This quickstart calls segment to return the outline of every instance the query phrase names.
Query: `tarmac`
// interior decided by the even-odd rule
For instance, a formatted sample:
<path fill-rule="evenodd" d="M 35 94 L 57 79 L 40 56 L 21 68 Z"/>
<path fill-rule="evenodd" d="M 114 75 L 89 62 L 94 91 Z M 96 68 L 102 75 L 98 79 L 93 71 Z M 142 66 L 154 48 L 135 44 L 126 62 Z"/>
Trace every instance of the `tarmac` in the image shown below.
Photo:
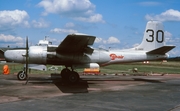
<path fill-rule="evenodd" d="M 66 84 L 61 81 L 60 75 L 56 74 L 45 75 L 41 74 L 31 74 L 26 85 L 26 81 L 18 81 L 15 74 L 6 75 L 0 74 L 0 111 L 55 111 L 59 110 L 64 111 L 118 111 L 180 111 L 180 75 L 172 74 L 165 75 L 135 76 L 125 75 L 127 76 L 119 75 L 81 75 L 81 81 L 77 84 Z"/>

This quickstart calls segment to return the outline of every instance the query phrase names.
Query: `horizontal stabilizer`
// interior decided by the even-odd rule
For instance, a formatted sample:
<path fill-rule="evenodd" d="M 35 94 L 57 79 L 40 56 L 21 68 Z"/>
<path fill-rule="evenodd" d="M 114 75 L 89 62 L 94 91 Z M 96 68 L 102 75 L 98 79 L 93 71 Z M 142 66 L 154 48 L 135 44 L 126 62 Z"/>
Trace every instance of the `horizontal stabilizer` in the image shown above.
<path fill-rule="evenodd" d="M 176 47 L 174 46 L 162 46 L 162 47 L 152 50 L 146 53 L 149 54 L 164 54 L 168 52 L 174 48 Z"/>

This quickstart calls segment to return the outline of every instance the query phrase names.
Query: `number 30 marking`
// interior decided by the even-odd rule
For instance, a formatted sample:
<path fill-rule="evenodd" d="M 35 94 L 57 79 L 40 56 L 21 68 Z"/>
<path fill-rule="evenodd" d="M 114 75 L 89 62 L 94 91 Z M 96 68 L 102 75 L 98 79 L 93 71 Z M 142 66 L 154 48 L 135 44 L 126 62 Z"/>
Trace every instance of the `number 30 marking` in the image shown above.
<path fill-rule="evenodd" d="M 158 30 L 156 33 L 156 37 L 155 37 L 157 42 L 160 43 L 162 43 L 164 40 L 164 32 L 162 30 Z M 150 29 L 149 29 L 145 31 L 148 32 L 146 33 L 150 32 L 149 37 L 151 38 L 147 38 L 146 41 L 149 42 L 153 42 L 154 40 L 154 30 Z"/>

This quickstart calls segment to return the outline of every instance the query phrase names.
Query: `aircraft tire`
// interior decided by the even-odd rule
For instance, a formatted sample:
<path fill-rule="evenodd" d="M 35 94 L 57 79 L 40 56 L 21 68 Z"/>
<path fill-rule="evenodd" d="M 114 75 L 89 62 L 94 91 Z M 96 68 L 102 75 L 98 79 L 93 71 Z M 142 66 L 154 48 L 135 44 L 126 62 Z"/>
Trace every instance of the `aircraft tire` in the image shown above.
<path fill-rule="evenodd" d="M 26 80 L 27 79 L 27 75 L 26 75 L 25 71 L 19 71 L 17 75 L 18 80 Z"/>
<path fill-rule="evenodd" d="M 73 71 L 72 71 L 69 73 L 68 82 L 72 84 L 80 82 L 79 81 L 79 74 L 77 72 Z"/>
<path fill-rule="evenodd" d="M 65 68 L 61 71 L 61 75 L 62 79 L 67 81 L 69 76 L 68 76 L 71 71 L 69 69 Z"/>

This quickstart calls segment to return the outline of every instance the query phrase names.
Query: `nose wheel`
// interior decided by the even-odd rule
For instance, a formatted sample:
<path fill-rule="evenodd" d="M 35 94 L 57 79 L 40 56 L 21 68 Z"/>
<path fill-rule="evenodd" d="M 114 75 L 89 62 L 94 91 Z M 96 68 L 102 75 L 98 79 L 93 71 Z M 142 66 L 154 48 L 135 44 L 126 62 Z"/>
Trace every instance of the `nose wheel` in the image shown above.
<path fill-rule="evenodd" d="M 25 71 L 19 71 L 17 75 L 18 80 L 26 80 L 27 79 L 27 75 L 26 75 Z"/>
<path fill-rule="evenodd" d="M 61 73 L 62 80 L 69 83 L 77 83 L 79 80 L 79 74 L 77 72 L 73 71 L 71 71 L 67 68 L 66 68 L 62 70 Z"/>

